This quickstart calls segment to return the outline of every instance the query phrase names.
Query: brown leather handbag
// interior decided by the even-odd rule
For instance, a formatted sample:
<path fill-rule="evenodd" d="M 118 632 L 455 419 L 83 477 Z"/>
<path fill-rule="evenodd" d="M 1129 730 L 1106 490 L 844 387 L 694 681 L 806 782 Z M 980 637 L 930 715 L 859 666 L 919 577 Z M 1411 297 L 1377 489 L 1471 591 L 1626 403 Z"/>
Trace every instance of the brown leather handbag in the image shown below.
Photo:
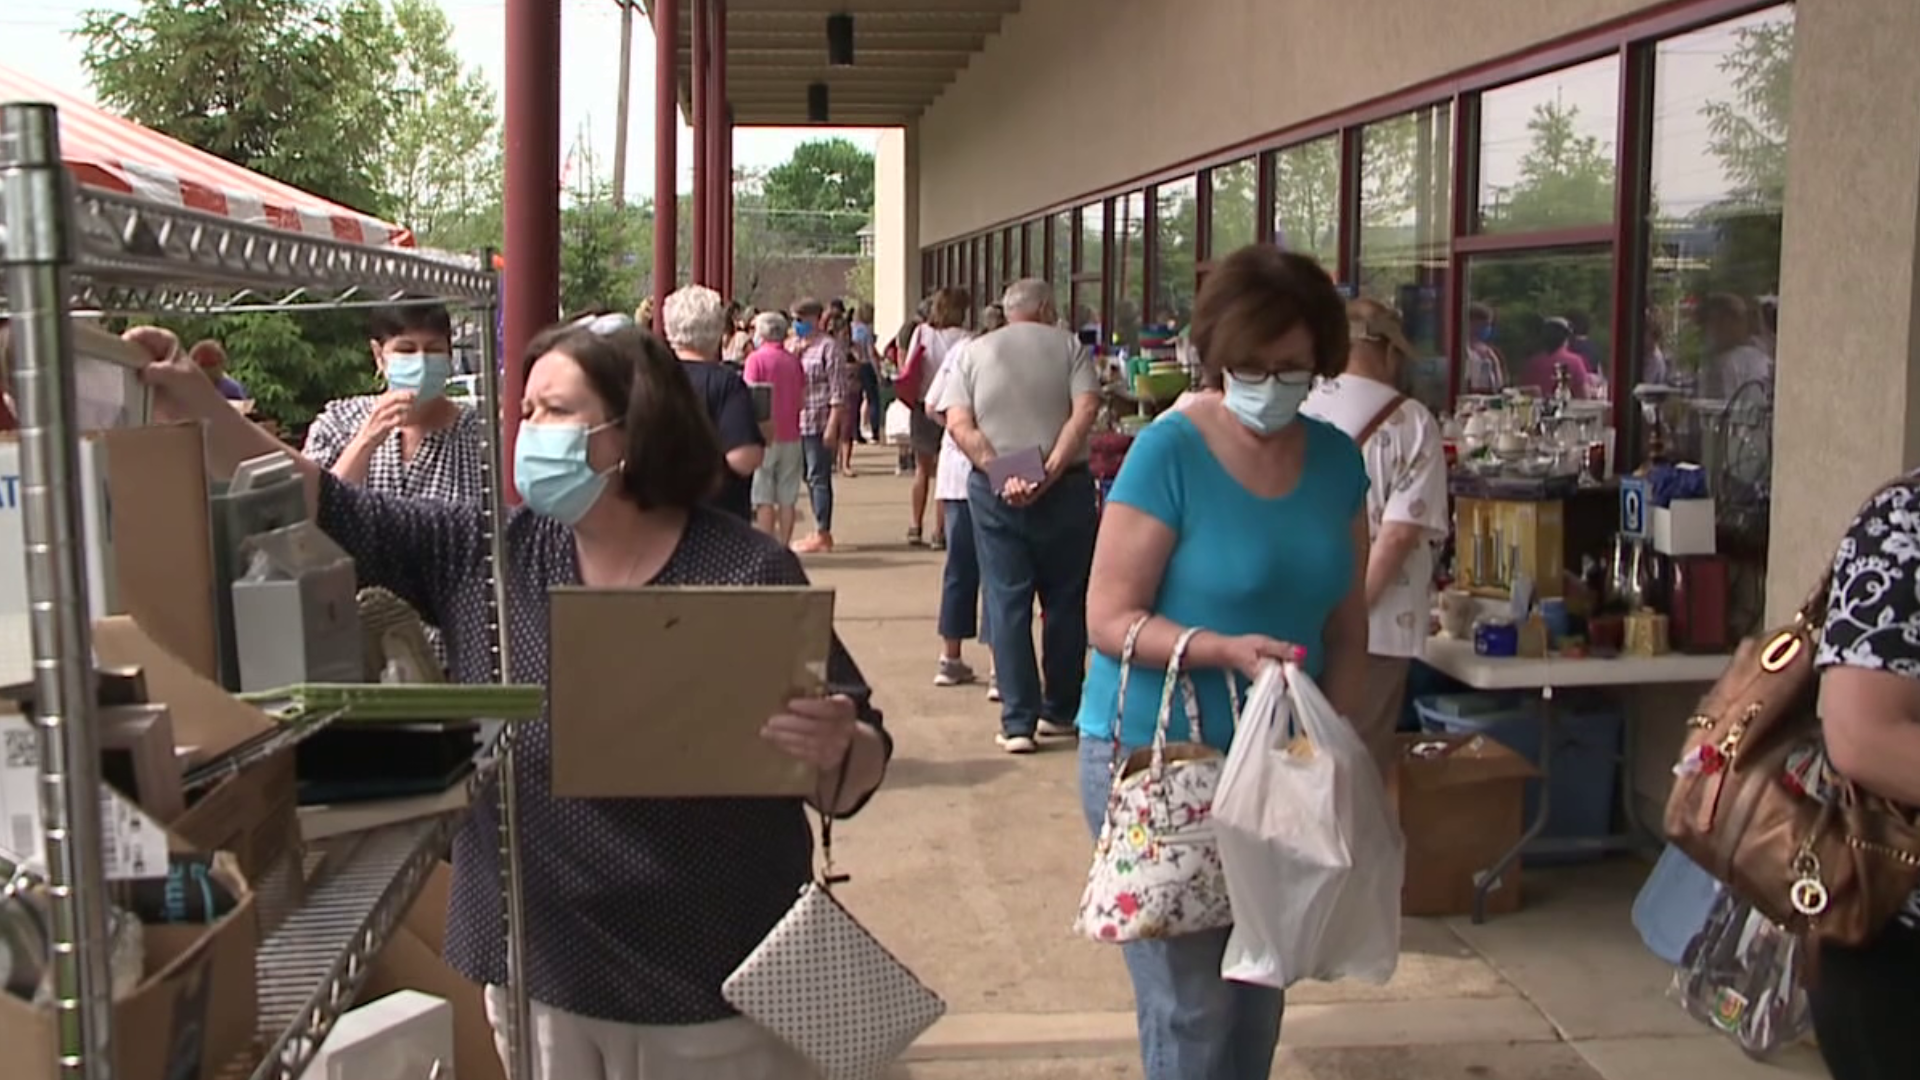
<path fill-rule="evenodd" d="M 1920 836 L 1912 812 L 1857 786 L 1826 764 L 1817 709 L 1818 674 L 1813 662 L 1831 587 L 1831 568 L 1790 624 L 1742 642 L 1726 671 L 1694 713 L 1665 814 L 1665 831 L 1676 846 L 1769 919 L 1804 937 L 1847 947 L 1870 941 L 1890 922 L 1920 881 Z"/>

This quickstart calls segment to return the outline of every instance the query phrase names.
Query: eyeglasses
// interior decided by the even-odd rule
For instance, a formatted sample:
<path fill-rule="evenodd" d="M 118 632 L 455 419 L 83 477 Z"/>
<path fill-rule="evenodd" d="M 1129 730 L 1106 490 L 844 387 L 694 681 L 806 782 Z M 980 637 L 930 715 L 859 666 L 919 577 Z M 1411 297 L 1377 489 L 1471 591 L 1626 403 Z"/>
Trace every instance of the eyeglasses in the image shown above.
<path fill-rule="evenodd" d="M 1298 370 L 1273 371 L 1262 368 L 1229 368 L 1227 372 L 1233 379 L 1241 383 L 1261 385 L 1273 381 L 1291 385 L 1299 385 L 1309 383 L 1314 379 L 1314 372 Z"/>
<path fill-rule="evenodd" d="M 630 316 L 620 313 L 607 313 L 607 314 L 583 316 L 571 323 L 571 328 L 584 329 L 598 336 L 606 336 L 622 330 L 633 328 L 636 324 Z"/>

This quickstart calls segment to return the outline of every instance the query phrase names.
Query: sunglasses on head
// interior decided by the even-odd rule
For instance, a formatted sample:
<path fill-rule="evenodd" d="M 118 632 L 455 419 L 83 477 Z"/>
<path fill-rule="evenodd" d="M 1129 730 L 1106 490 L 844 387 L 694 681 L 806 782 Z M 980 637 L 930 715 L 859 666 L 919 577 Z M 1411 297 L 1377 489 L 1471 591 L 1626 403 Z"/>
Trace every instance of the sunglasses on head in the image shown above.
<path fill-rule="evenodd" d="M 607 314 L 583 316 L 572 323 L 570 327 L 582 329 L 599 336 L 606 336 L 621 330 L 633 328 L 636 324 L 630 316 L 620 313 L 607 313 Z"/>

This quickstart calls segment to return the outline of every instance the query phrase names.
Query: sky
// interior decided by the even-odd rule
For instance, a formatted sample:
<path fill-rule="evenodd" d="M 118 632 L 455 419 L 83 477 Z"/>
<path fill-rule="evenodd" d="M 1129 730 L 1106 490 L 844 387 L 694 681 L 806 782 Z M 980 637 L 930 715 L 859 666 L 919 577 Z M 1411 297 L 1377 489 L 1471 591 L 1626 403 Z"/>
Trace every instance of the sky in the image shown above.
<path fill-rule="evenodd" d="M 561 133 L 563 154 L 584 133 L 604 171 L 611 173 L 618 85 L 619 9 L 614 0 L 563 0 Z M 83 47 L 69 35 L 86 9 L 130 10 L 138 8 L 138 0 L 0 0 L 0 64 L 78 96 L 93 97 L 81 62 Z M 498 93 L 504 84 L 504 3 L 500 0 L 439 0 L 453 27 L 453 45 L 467 64 L 479 68 Z M 653 37 L 643 14 L 635 21 L 628 168 L 629 183 L 650 188 L 654 160 L 653 117 Z M 808 129 L 743 129 L 736 132 L 735 166 L 744 169 L 767 169 L 784 162 L 801 142 L 833 135 L 845 136 L 871 151 L 878 141 L 872 130 Z M 681 123 L 676 157 L 682 191 L 691 185 L 691 132 Z"/>

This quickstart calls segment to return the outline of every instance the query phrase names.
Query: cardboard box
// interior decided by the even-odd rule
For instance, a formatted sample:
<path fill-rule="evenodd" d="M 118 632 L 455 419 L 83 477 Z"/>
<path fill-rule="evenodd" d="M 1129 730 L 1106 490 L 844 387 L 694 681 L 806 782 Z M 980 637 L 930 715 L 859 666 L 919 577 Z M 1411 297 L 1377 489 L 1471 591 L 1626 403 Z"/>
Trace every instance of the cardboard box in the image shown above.
<path fill-rule="evenodd" d="M 1406 840 L 1407 863 L 1402 902 L 1404 916 L 1470 915 L 1479 878 L 1524 834 L 1524 782 L 1538 775 L 1535 766 L 1495 741 L 1478 735 L 1399 735 L 1399 757 L 1388 789 Z M 1508 913 L 1521 905 L 1521 868 L 1517 860 L 1487 896 L 1488 913 Z"/>
<path fill-rule="evenodd" d="M 377 957 L 359 999 L 365 1003 L 402 990 L 416 990 L 446 1000 L 454 1010 L 455 1074 L 461 1080 L 506 1080 L 493 1030 L 486 1016 L 482 989 L 449 967 L 442 958 L 452 869 L 443 862 L 432 872 L 415 903 Z"/>
<path fill-rule="evenodd" d="M 147 977 L 131 993 L 115 1002 L 113 1011 L 114 1075 L 120 1080 L 212 1080 L 253 1047 L 258 1015 L 255 979 L 258 930 L 254 897 L 240 881 L 240 902 L 233 912 L 212 925 L 150 925 L 144 931 Z M 0 1043 L 10 1061 L 24 1064 L 28 1076 L 57 1078 L 58 1032 L 54 1013 L 0 993 Z"/>
<path fill-rule="evenodd" d="M 270 932 L 284 913 L 282 899 L 297 901 L 303 879 L 300 869 L 303 859 L 292 748 L 238 771 L 192 799 L 184 814 L 166 825 L 199 851 L 230 851 L 257 890 L 273 900 L 263 907 L 262 921 Z M 140 668 L 152 701 L 169 707 L 175 738 L 189 764 L 196 766 L 217 760 L 276 731 L 278 725 L 261 712 L 240 701 L 161 646 L 133 618 L 117 616 L 95 623 L 94 649 L 103 664 Z"/>
<path fill-rule="evenodd" d="M 1710 499 L 1678 500 L 1665 507 L 1656 507 L 1652 512 L 1652 539 L 1655 551 L 1670 556 L 1713 555 L 1716 551 L 1717 538 L 1715 501 Z"/>

